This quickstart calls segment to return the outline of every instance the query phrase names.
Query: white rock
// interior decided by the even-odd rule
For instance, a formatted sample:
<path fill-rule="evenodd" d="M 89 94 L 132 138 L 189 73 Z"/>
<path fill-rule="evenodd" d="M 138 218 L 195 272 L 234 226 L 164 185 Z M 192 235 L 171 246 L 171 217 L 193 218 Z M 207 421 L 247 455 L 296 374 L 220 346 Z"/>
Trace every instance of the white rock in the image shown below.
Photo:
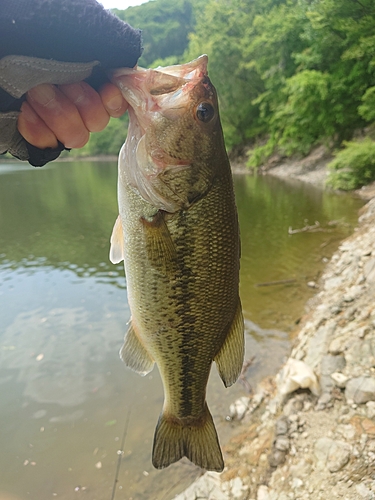
<path fill-rule="evenodd" d="M 235 419 L 240 420 L 242 419 L 249 408 L 250 397 L 241 397 L 232 404 L 230 405 L 229 410 L 230 416 Z"/>
<path fill-rule="evenodd" d="M 336 386 L 340 388 L 345 388 L 347 381 L 348 381 L 348 377 L 343 374 L 339 372 L 335 372 L 330 375 Z"/>
<path fill-rule="evenodd" d="M 291 358 L 289 358 L 286 364 L 278 375 L 277 379 L 279 392 L 282 397 L 300 388 L 306 389 L 307 387 L 315 395 L 319 395 L 320 389 L 317 378 L 313 371 L 305 362 Z"/>
<path fill-rule="evenodd" d="M 269 489 L 266 485 L 260 485 L 257 492 L 257 500 L 270 500 Z"/>
<path fill-rule="evenodd" d="M 219 500 L 228 500 L 233 497 L 229 493 L 225 492 L 221 486 L 220 474 L 215 472 L 207 472 L 197 480 L 182 493 L 176 496 L 173 500 L 190 500 L 194 498 L 203 498 Z"/>

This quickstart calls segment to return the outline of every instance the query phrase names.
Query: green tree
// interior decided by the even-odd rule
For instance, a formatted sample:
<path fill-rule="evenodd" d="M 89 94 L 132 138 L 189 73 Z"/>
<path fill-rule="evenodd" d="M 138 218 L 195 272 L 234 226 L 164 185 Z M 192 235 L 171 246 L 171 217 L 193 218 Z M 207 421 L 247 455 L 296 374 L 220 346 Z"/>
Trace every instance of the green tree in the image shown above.
<path fill-rule="evenodd" d="M 157 0 L 147 2 L 139 6 L 131 7 L 125 10 L 114 9 L 113 12 L 119 17 L 134 27 L 142 30 L 143 45 L 144 49 L 143 54 L 139 62 L 140 66 L 150 67 L 156 59 L 163 59 L 172 56 L 181 56 L 187 47 L 189 33 L 193 30 L 194 20 L 192 1 L 186 0 Z"/>

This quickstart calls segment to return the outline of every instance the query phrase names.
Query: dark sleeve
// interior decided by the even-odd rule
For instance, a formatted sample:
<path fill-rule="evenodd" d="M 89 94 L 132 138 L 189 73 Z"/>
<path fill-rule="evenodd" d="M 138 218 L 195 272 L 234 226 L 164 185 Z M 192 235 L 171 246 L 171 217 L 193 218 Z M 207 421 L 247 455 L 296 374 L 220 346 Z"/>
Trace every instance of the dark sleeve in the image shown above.
<path fill-rule="evenodd" d="M 53 60 L 65 64 L 66 71 L 70 72 L 70 62 L 74 65 L 85 63 L 91 64 L 86 81 L 97 90 L 107 80 L 106 71 L 111 68 L 124 67 L 133 67 L 142 53 L 140 32 L 122 21 L 94 0 L 1 0 L 0 17 L 0 154 L 9 151 L 16 156 L 18 150 L 20 159 L 28 159 L 33 164 L 44 164 L 59 155 L 63 145 L 56 149 L 41 151 L 25 142 L 16 130 L 7 130 L 11 123 L 13 128 L 16 122 L 15 118 L 25 97 L 12 91 L 12 81 L 2 84 L 1 62 L 8 62 L 10 56 L 18 56 L 30 58 L 31 63 L 37 58 L 47 62 Z M 59 76 L 51 82 L 51 75 L 45 82 L 58 84 L 67 82 Z M 8 138 L 12 137 L 12 145 L 7 144 Z M 73 75 L 69 81 L 77 81 Z"/>

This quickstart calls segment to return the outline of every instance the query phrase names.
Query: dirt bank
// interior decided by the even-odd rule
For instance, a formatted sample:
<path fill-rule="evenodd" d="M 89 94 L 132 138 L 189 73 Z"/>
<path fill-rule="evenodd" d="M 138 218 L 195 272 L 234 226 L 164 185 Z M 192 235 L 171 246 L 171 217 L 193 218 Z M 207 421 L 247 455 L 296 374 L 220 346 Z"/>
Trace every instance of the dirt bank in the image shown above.
<path fill-rule="evenodd" d="M 224 450 L 226 468 L 222 474 L 206 473 L 175 500 L 209 499 L 214 500 L 295 500 L 322 499 L 375 500 L 375 199 L 371 199 L 361 211 L 358 227 L 354 234 L 343 242 L 327 266 L 319 285 L 319 292 L 307 305 L 307 312 L 297 329 L 293 348 L 287 363 L 276 378 L 264 381 L 252 398 L 243 398 L 232 409 L 233 418 L 241 417 L 236 434 Z M 367 197 L 373 196 L 374 188 L 363 189 Z"/>

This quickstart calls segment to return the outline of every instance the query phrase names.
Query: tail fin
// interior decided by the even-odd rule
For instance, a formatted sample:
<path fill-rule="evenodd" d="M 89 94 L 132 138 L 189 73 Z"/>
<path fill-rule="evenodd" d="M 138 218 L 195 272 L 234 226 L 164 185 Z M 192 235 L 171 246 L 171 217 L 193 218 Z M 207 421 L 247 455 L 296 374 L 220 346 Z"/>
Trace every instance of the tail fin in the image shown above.
<path fill-rule="evenodd" d="M 224 469 L 224 464 L 216 430 L 213 421 L 212 417 L 206 404 L 204 416 L 195 423 L 190 421 L 188 425 L 179 422 L 174 418 L 168 418 L 163 412 L 160 417 L 155 431 L 152 462 L 155 468 L 160 469 L 164 468 L 186 456 L 189 460 L 203 469 L 220 472 Z"/>

